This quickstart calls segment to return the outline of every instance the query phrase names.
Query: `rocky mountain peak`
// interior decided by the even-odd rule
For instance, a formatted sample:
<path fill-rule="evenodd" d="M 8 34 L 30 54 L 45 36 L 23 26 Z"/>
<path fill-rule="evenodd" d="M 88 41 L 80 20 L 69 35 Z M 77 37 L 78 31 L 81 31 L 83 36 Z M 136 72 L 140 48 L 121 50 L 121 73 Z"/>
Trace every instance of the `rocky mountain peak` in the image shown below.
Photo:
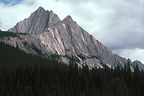
<path fill-rule="evenodd" d="M 40 6 L 36 11 L 46 11 L 44 8 Z"/>
<path fill-rule="evenodd" d="M 50 9 L 50 14 L 54 14 L 55 13 L 51 10 Z"/>
<path fill-rule="evenodd" d="M 66 21 L 64 20 L 69 21 L 73 21 L 72 17 L 69 15 L 65 17 L 63 21 Z"/>
<path fill-rule="evenodd" d="M 65 17 L 62 21 L 67 27 L 69 30 L 69 31 L 72 30 L 70 31 L 75 30 L 76 31 L 81 29 L 81 27 L 75 22 L 77 21 L 74 21 L 72 17 L 69 15 Z M 73 30 L 73 28 L 74 28 L 74 29 Z"/>
<path fill-rule="evenodd" d="M 69 23 L 67 22 L 72 23 L 76 23 L 70 15 L 66 16 L 63 20 L 63 22 L 66 22 Z"/>
<path fill-rule="evenodd" d="M 30 17 L 23 20 L 24 21 L 19 22 L 12 28 L 7 31 L 18 33 L 25 33 L 36 34 L 43 33 L 46 28 L 56 24 L 61 21 L 59 17 L 55 14 L 54 15 L 53 11 L 46 11 L 43 7 L 39 7 L 38 9 L 29 16 Z"/>

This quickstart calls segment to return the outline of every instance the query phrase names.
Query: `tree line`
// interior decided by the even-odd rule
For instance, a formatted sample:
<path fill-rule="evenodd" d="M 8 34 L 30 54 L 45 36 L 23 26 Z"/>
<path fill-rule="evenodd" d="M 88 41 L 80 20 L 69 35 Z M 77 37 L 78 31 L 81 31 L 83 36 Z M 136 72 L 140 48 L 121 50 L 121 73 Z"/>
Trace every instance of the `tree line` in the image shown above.
<path fill-rule="evenodd" d="M 24 52 L 20 50 L 9 45 L 5 44 L 1 42 L 0 45 L 0 96 L 144 96 L 144 91 L 143 93 L 144 85 L 144 72 L 139 70 L 137 65 L 134 70 L 134 72 L 131 72 L 129 61 L 125 65 L 125 67 L 121 67 L 120 65 L 114 68 L 110 68 L 106 66 L 103 67 L 105 68 L 95 68 L 89 69 L 87 65 L 85 64 L 81 67 L 78 66 L 75 62 L 71 61 L 70 60 L 69 65 L 67 65 L 63 63 L 58 62 L 53 58 L 54 59 L 43 58 L 39 56 L 35 56 Z"/>

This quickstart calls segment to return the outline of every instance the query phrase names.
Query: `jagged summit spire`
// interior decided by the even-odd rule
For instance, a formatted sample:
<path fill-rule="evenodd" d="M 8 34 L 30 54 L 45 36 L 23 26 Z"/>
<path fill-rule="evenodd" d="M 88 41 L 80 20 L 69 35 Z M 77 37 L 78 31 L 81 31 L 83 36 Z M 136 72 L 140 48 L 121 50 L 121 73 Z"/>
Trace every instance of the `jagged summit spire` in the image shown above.
<path fill-rule="evenodd" d="M 69 15 L 65 18 L 70 19 L 71 19 L 73 18 Z"/>
<path fill-rule="evenodd" d="M 24 19 L 23 21 L 19 22 L 12 28 L 7 31 L 9 31 L 19 33 L 27 33 L 34 34 L 43 33 L 46 28 L 51 26 L 61 21 L 59 17 L 55 14 L 54 15 L 53 11 L 47 11 L 42 7 L 40 6 L 36 11 L 31 14 L 29 18 Z"/>
<path fill-rule="evenodd" d="M 56 15 L 55 13 L 54 15 L 54 13 L 51 9 L 49 12 L 49 17 Z"/>
<path fill-rule="evenodd" d="M 69 15 L 67 16 L 62 20 L 65 21 L 73 21 L 72 17 Z"/>
<path fill-rule="evenodd" d="M 46 10 L 44 8 L 40 6 L 37 10 Z"/>
<path fill-rule="evenodd" d="M 51 9 L 50 12 L 50 13 L 54 13 Z"/>
<path fill-rule="evenodd" d="M 40 6 L 37 10 L 32 13 L 32 14 L 35 13 L 33 14 L 38 13 L 39 14 L 40 13 L 49 12 L 49 11 L 44 9 L 44 8 Z"/>

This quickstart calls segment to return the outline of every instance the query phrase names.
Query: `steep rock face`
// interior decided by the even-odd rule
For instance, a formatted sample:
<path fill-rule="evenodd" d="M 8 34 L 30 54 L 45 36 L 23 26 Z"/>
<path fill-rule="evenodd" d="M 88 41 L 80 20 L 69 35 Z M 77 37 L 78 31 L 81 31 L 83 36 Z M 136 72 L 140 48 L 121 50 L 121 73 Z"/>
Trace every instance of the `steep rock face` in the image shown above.
<path fill-rule="evenodd" d="M 40 40 L 46 47 L 47 45 L 48 50 L 52 52 L 64 55 L 71 55 L 71 54 L 79 58 L 81 57 L 81 55 L 85 57 L 85 59 L 81 60 L 80 59 L 81 63 L 86 63 L 90 65 L 90 66 L 94 66 L 101 67 L 101 64 L 106 64 L 109 66 L 113 66 L 116 64 L 121 64 L 123 67 L 127 60 L 117 55 L 115 55 L 109 50 L 101 43 L 97 40 L 91 35 L 83 29 L 74 21 L 73 20 L 70 16 L 68 16 L 61 22 L 60 22 L 57 24 L 46 29 L 45 32 L 40 35 Z"/>
<path fill-rule="evenodd" d="M 26 33 L 35 34 L 42 33 L 45 29 L 46 28 L 55 24 L 59 22 L 60 22 L 60 20 L 58 16 L 51 11 L 47 11 L 45 10 L 41 7 L 39 7 L 35 12 L 31 14 L 29 18 L 24 19 L 24 20 L 19 22 L 12 28 L 7 31 L 9 31 L 19 33 Z"/>
<path fill-rule="evenodd" d="M 133 67 L 136 67 L 138 64 L 138 68 L 141 70 L 144 70 L 144 66 L 141 62 L 136 60 L 136 61 L 133 62 Z"/>
<path fill-rule="evenodd" d="M 127 63 L 126 59 L 114 54 L 94 37 L 87 32 L 76 23 L 71 17 L 72 16 L 68 16 L 63 20 L 61 21 L 57 15 L 56 15 L 51 11 L 46 11 L 42 8 L 40 6 L 40 8 L 33 13 L 32 13 L 30 17 L 20 22 L 14 27 L 10 29 L 9 30 L 9 31 L 19 33 L 19 32 L 26 33 L 28 34 L 24 35 L 18 35 L 21 37 L 11 37 L 5 38 L 0 40 L 12 45 L 16 47 L 17 46 L 21 49 L 29 53 L 36 54 L 58 54 L 62 56 L 70 56 L 72 55 L 76 57 L 78 63 L 81 64 L 87 63 L 90 67 L 103 67 L 103 63 L 110 67 L 114 67 L 115 65 L 119 64 L 122 66 Z M 144 70 L 144 65 L 140 62 L 131 62 L 131 66 L 132 68 L 138 63 L 140 68 Z M 68 60 L 63 58 L 63 60 L 61 61 L 68 62 Z"/>

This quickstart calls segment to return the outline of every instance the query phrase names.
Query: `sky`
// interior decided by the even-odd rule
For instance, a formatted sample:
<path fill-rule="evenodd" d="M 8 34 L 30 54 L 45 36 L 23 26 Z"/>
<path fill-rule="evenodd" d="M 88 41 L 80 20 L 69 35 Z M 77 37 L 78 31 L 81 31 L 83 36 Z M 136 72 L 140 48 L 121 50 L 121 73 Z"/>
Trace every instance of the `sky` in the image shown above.
<path fill-rule="evenodd" d="M 82 27 L 95 37 L 95 38 L 101 42 L 106 46 L 114 53 L 118 54 L 123 57 L 132 59 L 132 61 L 137 60 L 139 60 L 144 63 L 144 10 L 144 0 L 0 0 L 0 29 L 5 30 L 7 30 L 12 27 L 18 22 L 26 18 L 40 6 L 44 7 L 47 10 L 52 10 L 62 19 L 66 17 L 67 15 L 71 15 L 74 20 Z"/>

